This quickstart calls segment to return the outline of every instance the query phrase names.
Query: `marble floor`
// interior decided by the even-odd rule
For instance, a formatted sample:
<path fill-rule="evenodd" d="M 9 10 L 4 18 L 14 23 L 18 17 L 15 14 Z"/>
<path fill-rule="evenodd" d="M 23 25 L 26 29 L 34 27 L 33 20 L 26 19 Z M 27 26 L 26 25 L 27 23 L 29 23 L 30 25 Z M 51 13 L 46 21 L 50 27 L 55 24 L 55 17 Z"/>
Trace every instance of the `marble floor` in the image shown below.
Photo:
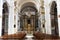
<path fill-rule="evenodd" d="M 34 40 L 33 37 L 35 37 L 31 34 L 27 34 L 26 37 L 26 39 L 24 40 Z"/>

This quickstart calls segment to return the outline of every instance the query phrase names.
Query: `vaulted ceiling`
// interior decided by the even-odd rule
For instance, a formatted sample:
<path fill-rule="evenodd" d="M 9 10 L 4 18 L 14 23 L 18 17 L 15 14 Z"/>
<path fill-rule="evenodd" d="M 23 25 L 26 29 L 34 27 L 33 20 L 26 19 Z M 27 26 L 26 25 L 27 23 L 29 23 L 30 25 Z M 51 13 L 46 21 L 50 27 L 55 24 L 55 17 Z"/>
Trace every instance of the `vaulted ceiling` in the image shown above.
<path fill-rule="evenodd" d="M 41 6 L 43 5 L 42 1 L 43 3 L 43 0 L 13 0 L 16 2 L 14 2 L 17 9 L 20 11 L 20 9 L 21 9 L 23 4 L 29 5 L 29 4 L 25 4 L 29 2 L 30 2 L 34 4 L 35 4 L 36 9 L 39 11 Z M 33 4 L 30 4 L 30 6 L 31 5 Z"/>

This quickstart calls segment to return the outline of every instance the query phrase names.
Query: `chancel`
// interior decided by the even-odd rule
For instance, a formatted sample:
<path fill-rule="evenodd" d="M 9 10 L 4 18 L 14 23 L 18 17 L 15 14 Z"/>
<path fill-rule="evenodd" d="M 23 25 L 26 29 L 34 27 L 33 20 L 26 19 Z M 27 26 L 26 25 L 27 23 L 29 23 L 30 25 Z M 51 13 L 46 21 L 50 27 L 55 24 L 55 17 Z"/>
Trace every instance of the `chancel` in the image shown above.
<path fill-rule="evenodd" d="M 60 0 L 0 0 L 0 38 L 2 38 L 4 40 L 10 39 L 10 40 L 14 39 L 15 40 L 23 40 L 21 39 L 25 40 L 29 40 L 32 39 L 30 40 L 42 39 L 40 40 L 46 39 L 44 40 L 48 39 L 52 39 L 50 40 L 55 39 L 60 39 Z"/>

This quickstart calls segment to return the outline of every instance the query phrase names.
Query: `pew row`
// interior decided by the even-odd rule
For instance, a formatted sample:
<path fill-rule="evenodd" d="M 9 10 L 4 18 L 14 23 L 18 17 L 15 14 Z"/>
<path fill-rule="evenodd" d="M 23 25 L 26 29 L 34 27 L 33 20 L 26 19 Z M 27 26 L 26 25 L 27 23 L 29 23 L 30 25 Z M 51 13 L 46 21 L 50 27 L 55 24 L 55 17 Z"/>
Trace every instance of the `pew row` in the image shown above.
<path fill-rule="evenodd" d="M 5 35 L 1 37 L 4 39 L 16 39 L 14 38 L 19 39 L 17 38 L 22 39 L 26 36 L 26 33 L 24 32 L 20 32 L 18 33 L 9 35 Z"/>
<path fill-rule="evenodd" d="M 60 37 L 59 36 L 47 34 L 39 32 L 34 32 L 33 35 L 36 39 L 60 39 Z"/>

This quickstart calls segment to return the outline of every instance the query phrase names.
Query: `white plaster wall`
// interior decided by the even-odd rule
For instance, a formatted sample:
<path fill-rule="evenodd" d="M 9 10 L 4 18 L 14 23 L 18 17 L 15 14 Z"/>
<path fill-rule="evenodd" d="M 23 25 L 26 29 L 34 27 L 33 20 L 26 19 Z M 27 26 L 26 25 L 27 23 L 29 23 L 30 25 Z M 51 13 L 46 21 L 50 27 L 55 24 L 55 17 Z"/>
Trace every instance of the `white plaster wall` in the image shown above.
<path fill-rule="evenodd" d="M 44 4 L 45 10 L 45 24 L 46 34 L 51 34 L 51 25 L 50 14 L 50 8 L 49 4 L 51 0 L 46 0 L 48 1 L 44 0 Z"/>
<path fill-rule="evenodd" d="M 3 0 L 0 0 L 0 36 L 2 36 L 2 8 Z"/>
<path fill-rule="evenodd" d="M 9 17 L 8 28 L 8 34 L 14 34 L 14 0 L 11 0 L 7 1 L 9 4 Z"/>
<path fill-rule="evenodd" d="M 60 16 L 59 18 L 60 12 L 60 0 L 57 0 L 57 6 L 58 16 L 57 14 L 58 18 L 58 23 L 59 35 L 60 37 Z"/>

